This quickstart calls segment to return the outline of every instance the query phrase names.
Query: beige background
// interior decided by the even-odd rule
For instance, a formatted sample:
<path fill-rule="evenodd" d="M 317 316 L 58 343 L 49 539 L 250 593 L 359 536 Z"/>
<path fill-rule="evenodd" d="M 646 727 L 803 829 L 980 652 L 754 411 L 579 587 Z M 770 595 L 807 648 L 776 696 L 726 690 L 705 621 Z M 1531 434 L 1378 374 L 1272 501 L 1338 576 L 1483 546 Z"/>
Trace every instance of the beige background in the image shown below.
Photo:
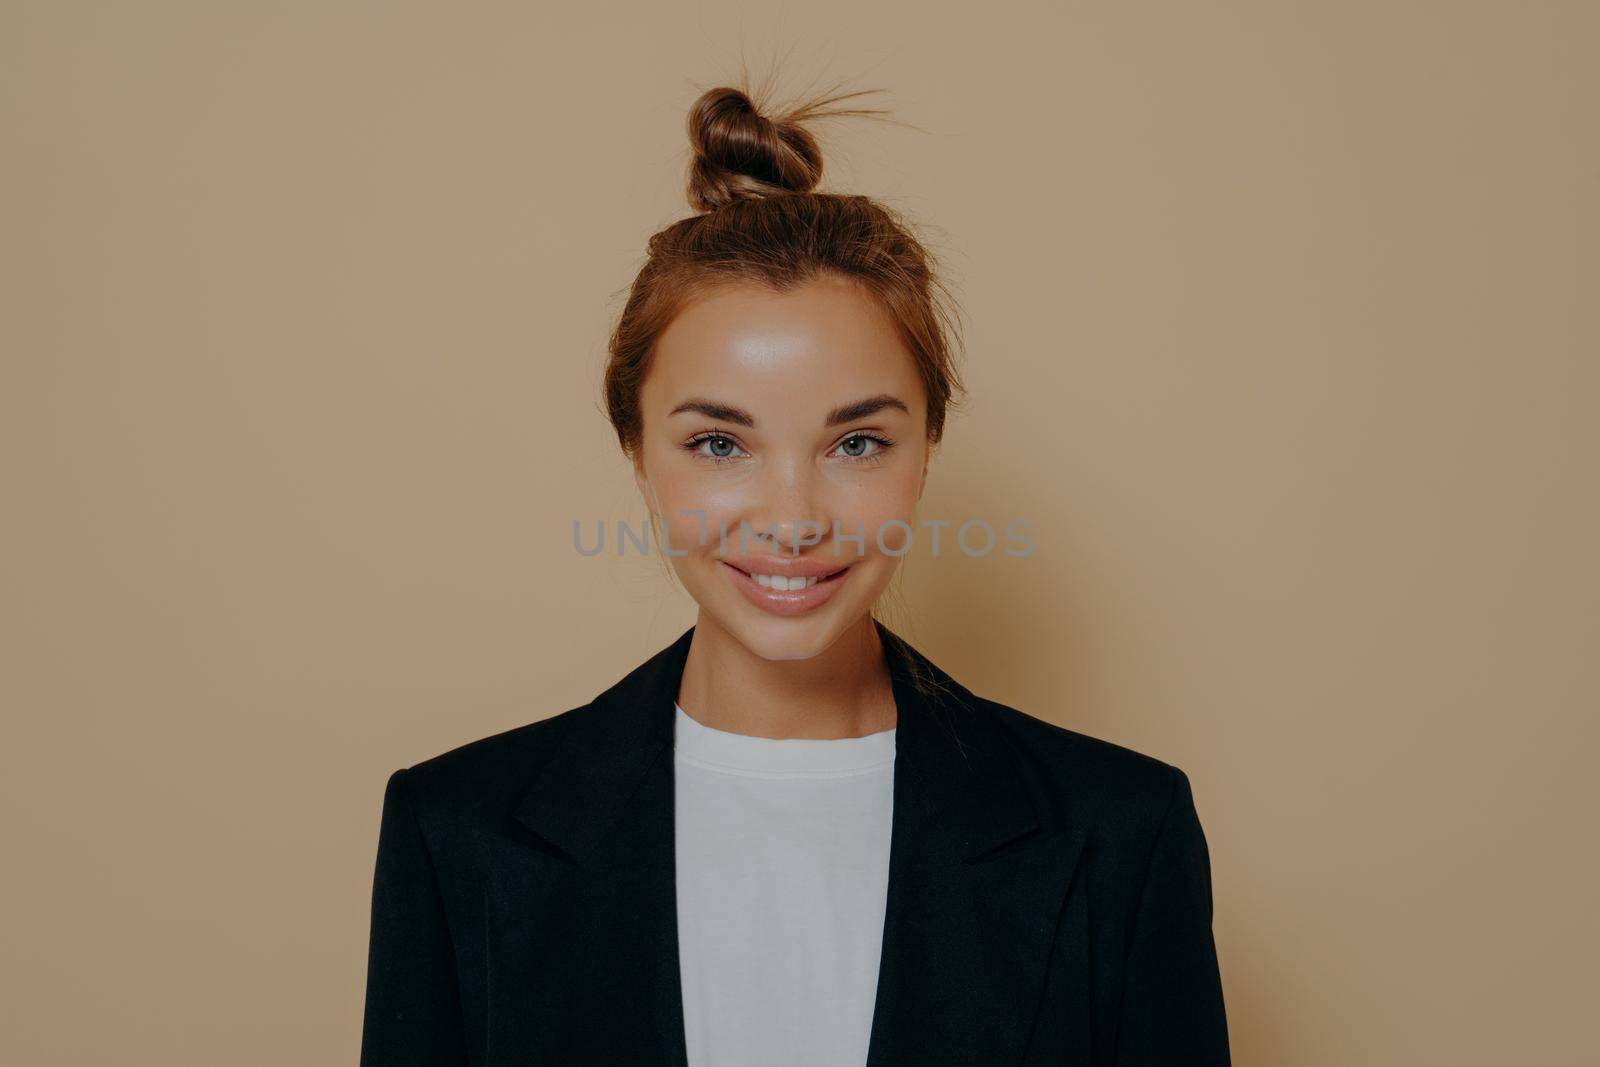
<path fill-rule="evenodd" d="M 783 55 L 782 89 L 848 78 L 919 129 L 851 120 L 823 126 L 830 188 L 879 195 L 920 222 L 965 306 L 973 398 L 936 461 L 924 515 L 1031 519 L 1039 552 L 1030 559 L 913 558 L 893 620 L 911 640 L 978 692 L 1175 763 L 1190 772 L 1214 859 L 1217 940 L 1240 1065 L 1595 1063 L 1597 634 L 1595 7 L 1576 2 L 876 4 L 161 3 L 7 2 L 0 9 L 0 232 L 4 550 L 2 1060 L 30 1064 L 351 1064 L 358 1046 L 372 862 L 385 775 L 450 747 L 582 704 L 691 623 L 694 608 L 649 558 L 578 559 L 570 522 L 645 517 L 598 399 L 604 338 L 649 233 L 683 214 L 684 112 L 698 91 Z"/>

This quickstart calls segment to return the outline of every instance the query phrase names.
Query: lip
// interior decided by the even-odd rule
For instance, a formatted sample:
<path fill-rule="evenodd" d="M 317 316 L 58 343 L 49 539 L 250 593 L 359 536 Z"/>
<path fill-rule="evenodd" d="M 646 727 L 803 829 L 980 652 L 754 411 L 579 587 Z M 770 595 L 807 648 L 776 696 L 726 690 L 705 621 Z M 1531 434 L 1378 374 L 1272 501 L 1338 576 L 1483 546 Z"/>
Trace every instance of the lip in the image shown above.
<path fill-rule="evenodd" d="M 846 565 L 841 572 L 837 565 L 825 565 L 821 562 L 795 559 L 784 561 L 792 565 L 802 563 L 813 569 L 821 569 L 823 574 L 837 572 L 835 577 L 825 579 L 818 575 L 819 581 L 802 589 L 781 591 L 760 585 L 750 574 L 728 560 L 719 560 L 719 565 L 747 600 L 756 607 L 769 613 L 782 616 L 794 616 L 813 611 L 833 597 L 849 576 L 850 565 Z M 755 559 L 747 558 L 748 562 L 760 565 L 759 573 L 776 573 L 778 569 L 766 570 L 772 561 L 768 558 Z M 793 574 L 797 577 L 810 577 L 814 575 Z"/>
<path fill-rule="evenodd" d="M 721 556 L 721 561 L 746 574 L 780 575 L 791 578 L 822 578 L 842 571 L 852 565 L 837 558 L 833 560 L 800 556 L 764 555 L 747 555 L 743 556 Z"/>

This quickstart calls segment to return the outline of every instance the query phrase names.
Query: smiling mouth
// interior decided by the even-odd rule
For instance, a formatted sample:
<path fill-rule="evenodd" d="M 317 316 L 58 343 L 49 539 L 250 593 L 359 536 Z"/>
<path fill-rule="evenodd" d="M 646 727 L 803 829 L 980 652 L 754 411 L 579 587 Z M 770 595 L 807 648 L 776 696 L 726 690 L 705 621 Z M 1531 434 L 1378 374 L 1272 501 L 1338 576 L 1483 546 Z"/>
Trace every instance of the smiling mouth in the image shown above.
<path fill-rule="evenodd" d="M 797 591 L 816 585 L 837 581 L 849 568 L 850 564 L 824 576 L 804 578 L 791 578 L 780 575 L 769 575 L 749 572 L 722 561 L 727 566 L 751 578 L 759 585 L 777 592 Z"/>

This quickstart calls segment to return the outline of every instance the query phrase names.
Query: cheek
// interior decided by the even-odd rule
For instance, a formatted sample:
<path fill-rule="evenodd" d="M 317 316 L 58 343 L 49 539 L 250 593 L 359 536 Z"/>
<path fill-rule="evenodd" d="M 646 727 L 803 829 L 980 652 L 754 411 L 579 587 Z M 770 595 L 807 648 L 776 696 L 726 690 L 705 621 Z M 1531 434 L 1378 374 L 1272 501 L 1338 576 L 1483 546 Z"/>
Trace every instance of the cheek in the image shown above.
<path fill-rule="evenodd" d="M 662 515 L 666 522 L 666 534 L 675 552 L 703 553 L 718 551 L 720 530 L 728 529 L 731 537 L 737 530 L 739 518 L 745 513 L 745 502 L 741 490 L 726 485 L 708 486 L 705 480 L 686 473 L 677 477 L 666 476 L 652 482 Z"/>
<path fill-rule="evenodd" d="M 885 480 L 880 482 L 866 481 L 859 490 L 848 493 L 842 498 L 838 518 L 841 535 L 864 532 L 864 542 L 860 550 L 869 556 L 902 555 L 913 540 L 916 523 L 916 479 Z M 845 542 L 842 549 L 848 553 L 859 551 L 853 542 Z"/>

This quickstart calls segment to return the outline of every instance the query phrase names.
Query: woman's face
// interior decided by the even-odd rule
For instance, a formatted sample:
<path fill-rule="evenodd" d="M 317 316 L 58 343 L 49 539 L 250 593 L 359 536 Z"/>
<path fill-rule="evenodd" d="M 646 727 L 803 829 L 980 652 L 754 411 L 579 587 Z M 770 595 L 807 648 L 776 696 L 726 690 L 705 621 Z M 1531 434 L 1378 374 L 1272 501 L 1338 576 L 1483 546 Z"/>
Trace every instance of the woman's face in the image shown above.
<path fill-rule="evenodd" d="M 865 616 L 888 584 L 907 544 L 927 472 L 926 395 L 912 360 L 886 312 L 852 282 L 828 277 L 780 295 L 749 283 L 723 286 L 687 306 L 660 337 L 641 394 L 644 441 L 635 462 L 635 477 L 651 511 L 663 520 L 673 568 L 703 612 L 757 655 L 773 660 L 806 659 L 821 653 Z M 809 584 L 804 588 L 774 588 L 755 575 L 798 575 Z"/>

